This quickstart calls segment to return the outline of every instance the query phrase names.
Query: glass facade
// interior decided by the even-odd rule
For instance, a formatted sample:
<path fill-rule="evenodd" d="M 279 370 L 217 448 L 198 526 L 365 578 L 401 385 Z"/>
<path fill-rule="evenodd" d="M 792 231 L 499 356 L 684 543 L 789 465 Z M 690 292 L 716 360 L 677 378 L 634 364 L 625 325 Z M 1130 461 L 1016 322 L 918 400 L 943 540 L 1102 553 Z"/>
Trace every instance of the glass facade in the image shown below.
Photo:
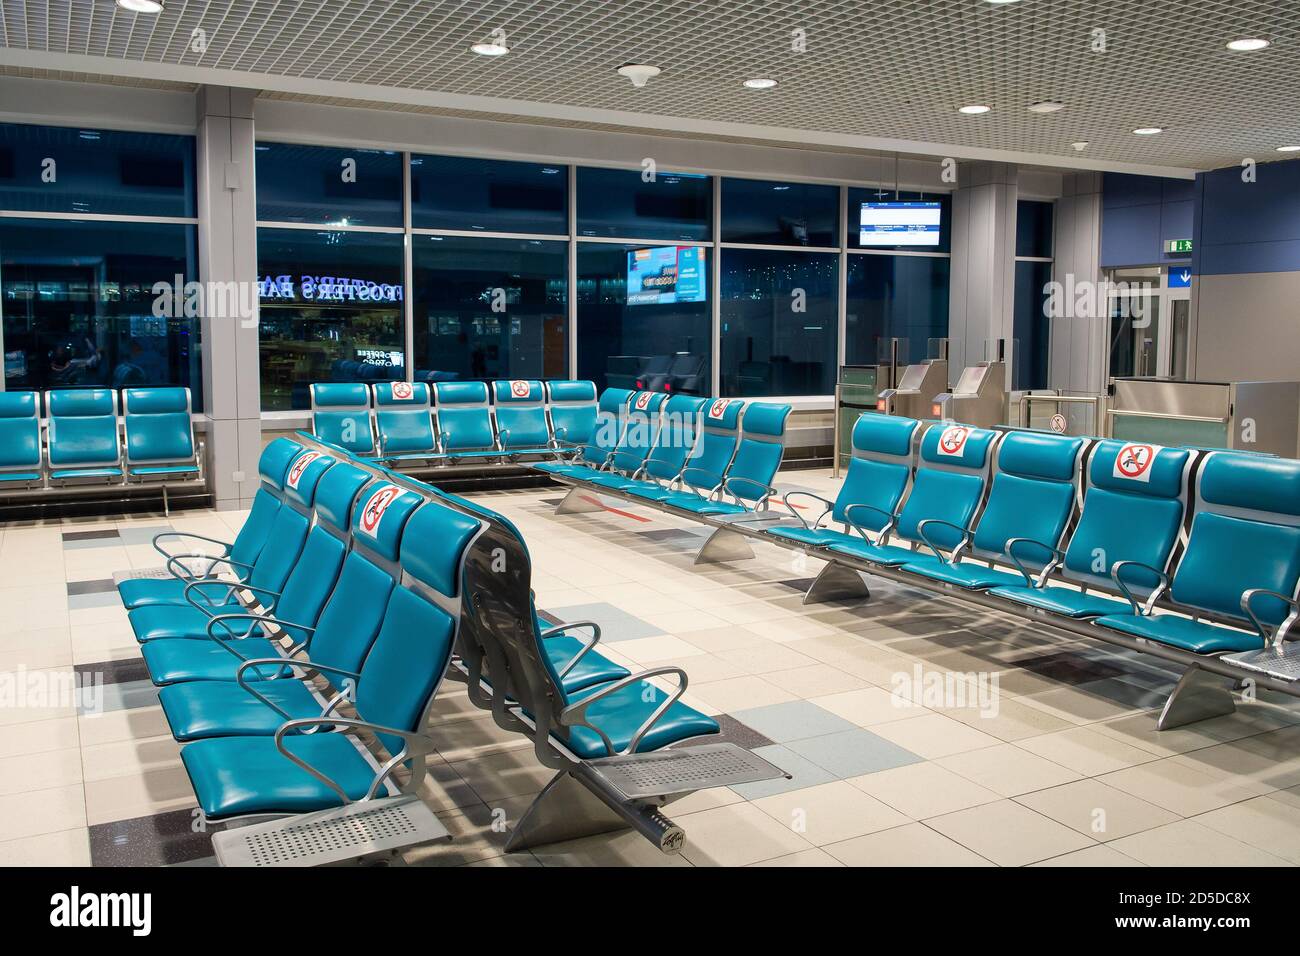
<path fill-rule="evenodd" d="M 831 185 L 787 183 L 727 178 L 721 181 L 721 242 L 838 248 L 839 188 Z"/>
<path fill-rule="evenodd" d="M 930 340 L 947 337 L 948 326 L 950 261 L 947 257 L 855 254 L 849 256 L 846 289 L 846 363 L 852 365 L 876 364 L 887 359 L 889 340 L 901 338 L 899 364 L 919 362 L 929 357 Z"/>
<path fill-rule="evenodd" d="M 1053 225 L 1054 203 L 1046 201 L 1020 200 L 1017 205 L 1016 253 L 1013 300 L 1013 336 L 1015 347 L 1011 387 L 1018 390 L 1040 389 L 1049 387 L 1049 351 L 1051 322 L 1045 311 L 1048 298 L 1048 287 L 1053 275 Z"/>
<path fill-rule="evenodd" d="M 259 142 L 256 146 L 257 217 L 259 221 L 314 224 L 338 227 L 355 226 L 402 227 L 403 177 L 401 152 L 355 148 L 335 148 Z"/>
<path fill-rule="evenodd" d="M 565 378 L 567 367 L 567 241 L 557 241 L 418 235 L 413 237 L 414 379 L 420 381 Z"/>
<path fill-rule="evenodd" d="M 583 237 L 633 238 L 653 240 L 706 242 L 711 240 L 712 176 L 656 171 L 653 176 L 641 170 L 578 168 L 577 173 L 577 236 Z"/>
<path fill-rule="evenodd" d="M 420 155 L 410 157 L 412 224 L 416 229 L 430 229 L 564 235 L 568 233 L 568 167 L 558 165 Z"/>

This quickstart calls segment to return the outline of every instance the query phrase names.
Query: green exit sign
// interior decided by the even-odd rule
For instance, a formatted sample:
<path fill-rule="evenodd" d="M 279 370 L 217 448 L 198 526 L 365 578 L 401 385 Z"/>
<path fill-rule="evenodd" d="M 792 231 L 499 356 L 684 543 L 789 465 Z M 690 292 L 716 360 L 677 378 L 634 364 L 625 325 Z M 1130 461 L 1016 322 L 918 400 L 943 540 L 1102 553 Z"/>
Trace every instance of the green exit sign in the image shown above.
<path fill-rule="evenodd" d="M 1174 240 L 1165 240 L 1165 252 L 1173 254 L 1191 254 L 1193 247 L 1193 242 L 1189 239 L 1178 239 Z"/>

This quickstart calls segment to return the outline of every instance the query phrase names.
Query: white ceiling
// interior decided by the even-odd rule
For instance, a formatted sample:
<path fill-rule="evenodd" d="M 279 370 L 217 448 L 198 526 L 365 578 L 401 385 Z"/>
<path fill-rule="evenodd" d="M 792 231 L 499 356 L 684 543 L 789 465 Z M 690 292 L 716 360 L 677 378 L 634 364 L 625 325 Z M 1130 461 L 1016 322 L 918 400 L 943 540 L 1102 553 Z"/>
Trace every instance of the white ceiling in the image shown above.
<path fill-rule="evenodd" d="M 168 0 L 161 16 L 130 14 L 110 0 L 0 0 L 0 64 L 9 68 L 171 83 L 221 82 L 323 101 L 385 103 L 401 109 L 521 117 L 529 120 L 846 149 L 871 149 L 1093 168 L 1181 172 L 1284 158 L 1274 147 L 1300 142 L 1300 0 L 1033 0 L 997 5 L 975 0 L 801 0 L 500 0 L 492 3 L 419 0 Z M 639 91 L 614 72 L 625 61 L 653 62 L 664 72 Z M 466 49 L 498 27 L 505 29 L 512 53 L 500 58 L 479 57 Z M 1226 51 L 1229 38 L 1263 35 L 1274 45 L 1259 53 Z M 779 88 L 755 93 L 740 82 L 755 75 L 778 78 Z M 1039 100 L 1061 100 L 1067 108 L 1046 116 L 1025 109 Z M 960 116 L 955 108 L 972 102 L 994 107 L 984 116 Z M 1137 126 L 1163 126 L 1167 132 L 1150 138 L 1131 134 Z M 791 50 L 794 29 L 806 35 L 806 53 Z M 1094 30 L 1105 30 L 1106 52 L 1093 52 Z M 203 53 L 190 47 L 196 28 L 207 36 Z M 1070 146 L 1081 139 L 1091 144 L 1082 154 Z"/>

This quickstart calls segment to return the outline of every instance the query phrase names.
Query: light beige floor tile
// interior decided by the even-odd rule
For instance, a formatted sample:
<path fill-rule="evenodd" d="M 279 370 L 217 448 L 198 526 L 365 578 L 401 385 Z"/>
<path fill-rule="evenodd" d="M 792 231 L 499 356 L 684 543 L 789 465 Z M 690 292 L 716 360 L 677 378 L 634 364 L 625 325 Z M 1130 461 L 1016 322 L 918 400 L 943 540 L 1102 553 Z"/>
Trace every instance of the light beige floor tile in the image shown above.
<path fill-rule="evenodd" d="M 1176 762 L 1172 757 L 1159 760 L 1103 775 L 1097 779 L 1104 783 L 1185 817 L 1199 814 L 1260 795 L 1268 789 L 1211 774 L 1197 768 Z"/>
<path fill-rule="evenodd" d="M 86 781 L 95 781 L 124 776 L 138 776 L 181 768 L 180 746 L 169 734 L 165 736 L 114 742 L 91 746 L 83 745 L 82 754 Z"/>
<path fill-rule="evenodd" d="M 177 767 L 143 774 L 125 775 L 87 781 L 84 785 L 87 821 L 91 826 L 121 820 L 132 819 L 196 806 L 196 799 L 187 774 L 183 768 Z"/>
<path fill-rule="evenodd" d="M 1106 842 L 1177 821 L 1178 815 L 1095 780 L 1085 779 L 1060 786 L 1019 796 L 1016 801 L 1101 842 Z"/>
<path fill-rule="evenodd" d="M 991 867 L 991 862 L 924 824 L 915 823 L 867 835 L 826 847 L 826 852 L 848 866 L 861 867 Z"/>
<path fill-rule="evenodd" d="M 77 717 L 63 717 L 50 720 L 0 726 L 0 758 L 7 758 L 30 754 L 41 754 L 70 749 L 76 751 L 79 745 Z"/>
<path fill-rule="evenodd" d="M 691 865 L 684 855 L 664 853 L 638 833 L 625 831 L 556 843 L 534 848 L 531 853 L 543 866 L 558 867 L 584 866 L 588 867 L 625 866 L 648 867 L 687 867 Z M 688 828 L 687 845 L 692 840 L 692 834 Z"/>
<path fill-rule="evenodd" d="M 1300 866 L 1300 805 L 1266 797 L 1259 797 L 1205 813 L 1193 818 L 1196 823 Z"/>
<path fill-rule="evenodd" d="M 72 650 L 69 629 L 65 626 L 60 627 L 23 630 L 0 635 L 0 672 L 11 672 L 23 668 L 30 670 L 66 667 L 72 664 Z"/>
<path fill-rule="evenodd" d="M 795 700 L 793 695 L 758 676 L 745 676 L 731 679 L 690 685 L 690 695 L 716 708 L 718 712 L 727 713 L 747 708 L 758 707 Z"/>
<path fill-rule="evenodd" d="M 784 856 L 807 849 L 811 845 L 786 825 L 778 822 L 750 803 L 737 804 L 691 814 L 686 827 L 686 843 L 681 855 L 696 866 L 740 866 Z"/>
<path fill-rule="evenodd" d="M 989 789 L 1008 797 L 1043 789 L 1079 779 L 1080 774 L 1023 750 L 1012 744 L 1001 744 L 997 746 L 942 758 L 938 762 L 943 766 Z"/>
<path fill-rule="evenodd" d="M 752 674 L 765 674 L 775 671 L 786 671 L 798 668 L 815 665 L 816 661 L 781 644 L 768 641 L 764 643 L 748 647 L 718 652 L 718 656 L 733 663 Z"/>
<path fill-rule="evenodd" d="M 971 808 L 928 820 L 927 825 L 993 862 L 1003 866 L 1022 866 L 1092 845 L 1094 840 L 1009 799 Z"/>
<path fill-rule="evenodd" d="M 1101 868 L 1120 867 L 1143 867 L 1143 864 L 1114 849 L 1109 844 L 1100 844 L 1030 864 L 1031 867 L 1097 867 Z"/>
<path fill-rule="evenodd" d="M 169 735 L 170 729 L 160 705 L 122 710 L 105 711 L 95 716 L 88 715 L 78 718 L 78 728 L 82 747 L 91 747 L 105 744 L 146 739 Z"/>
<path fill-rule="evenodd" d="M 908 701 L 878 687 L 872 686 L 867 688 L 811 698 L 813 703 L 861 727 L 872 727 L 889 722 L 913 719 L 931 712 L 921 708 L 917 708 Z"/>
<path fill-rule="evenodd" d="M 724 651 L 765 644 L 768 640 L 741 627 L 724 627 L 719 628 L 692 630 L 688 641 L 693 645 L 709 653 L 718 654 Z"/>
<path fill-rule="evenodd" d="M 529 749 L 504 752 L 452 763 L 451 767 L 464 779 L 483 802 L 491 803 L 515 796 L 540 791 L 556 773 L 540 765 Z"/>
<path fill-rule="evenodd" d="M 477 710 L 477 716 L 470 719 L 440 722 L 430 728 L 429 733 L 439 754 L 448 762 L 454 762 L 471 759 L 475 757 L 530 746 L 530 740 L 522 734 L 500 728 L 489 714 Z"/>
<path fill-rule="evenodd" d="M 670 635 L 662 635 L 615 642 L 618 653 L 640 665 L 652 665 L 667 662 L 681 662 L 685 668 L 693 657 L 703 655 L 705 652 L 682 638 Z"/>
<path fill-rule="evenodd" d="M 847 782 L 900 811 L 916 821 L 999 800 L 1000 795 L 932 762 L 922 762 L 889 769 L 849 779 Z"/>
<path fill-rule="evenodd" d="M 61 749 L 40 753 L 32 753 L 0 759 L 0 795 L 46 790 L 77 785 L 82 781 L 81 753 L 75 749 Z"/>
<path fill-rule="evenodd" d="M 749 865 L 756 867 L 841 867 L 845 865 L 821 849 L 811 849 L 770 860 L 762 861 Z"/>
<path fill-rule="evenodd" d="M 0 675 L 6 685 L 4 705 L 0 705 L 0 726 L 9 726 L 76 716 L 76 704 L 84 698 L 77 690 L 75 673 L 71 667 L 57 667 L 34 669 L 18 669 Z"/>
<path fill-rule="evenodd" d="M 816 698 L 863 689 L 870 685 L 864 680 L 827 664 L 816 663 L 811 665 L 766 673 L 764 679 L 802 699 Z"/>
<path fill-rule="evenodd" d="M 745 627 L 755 633 L 774 641 L 785 643 L 807 638 L 834 634 L 835 630 L 829 626 L 807 618 L 784 618 L 777 620 L 762 620 L 749 623 Z"/>
<path fill-rule="evenodd" d="M 709 630 L 725 626 L 726 621 L 707 612 L 693 609 L 678 611 L 644 612 L 634 615 L 667 634 L 675 634 L 689 638 L 689 634 L 698 630 Z"/>
<path fill-rule="evenodd" d="M 81 829 L 87 826 L 86 803 L 82 784 L 48 790 L 27 792 L 0 796 L 0 842 L 36 835 L 72 829 Z"/>
<path fill-rule="evenodd" d="M 843 780 L 754 800 L 753 804 L 815 846 L 823 846 L 910 822 L 909 818 Z"/>
<path fill-rule="evenodd" d="M 1191 820 L 1185 820 L 1143 832 L 1112 842 L 1115 849 L 1149 866 L 1279 866 L 1287 863 L 1279 857 L 1262 851 Z"/>
<path fill-rule="evenodd" d="M 1072 728 L 1019 741 L 1017 746 L 1087 776 L 1095 776 L 1157 759 L 1152 753 L 1100 732 L 1093 726 Z"/>
<path fill-rule="evenodd" d="M 31 836 L 0 842 L 0 866 L 13 867 L 87 867 L 91 865 L 91 860 L 88 828 L 78 828 Z"/>
<path fill-rule="evenodd" d="M 939 713 L 931 713 L 907 719 L 880 724 L 872 727 L 872 732 L 928 760 L 999 745 L 999 739 Z"/>
<path fill-rule="evenodd" d="M 1007 742 L 1017 742 L 1036 738 L 1042 735 L 1075 726 L 1068 721 L 999 693 L 994 708 L 971 707 L 949 708 L 935 708 L 949 717 L 961 721 L 978 730 Z"/>

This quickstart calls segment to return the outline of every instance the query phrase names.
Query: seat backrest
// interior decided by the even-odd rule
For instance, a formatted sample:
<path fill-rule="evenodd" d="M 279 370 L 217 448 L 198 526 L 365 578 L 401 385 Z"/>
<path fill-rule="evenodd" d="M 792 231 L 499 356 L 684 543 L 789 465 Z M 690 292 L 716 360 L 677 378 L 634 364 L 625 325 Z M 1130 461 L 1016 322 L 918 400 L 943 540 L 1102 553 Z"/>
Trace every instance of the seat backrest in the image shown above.
<path fill-rule="evenodd" d="M 191 417 L 191 397 L 188 387 L 168 388 L 128 388 L 122 390 L 127 465 L 196 464 L 196 448 Z"/>
<path fill-rule="evenodd" d="M 785 443 L 785 426 L 791 411 L 791 406 L 756 402 L 750 402 L 745 406 L 741 420 L 741 439 L 726 475 L 727 492 L 745 501 L 753 502 L 767 495 L 783 458 Z"/>
<path fill-rule="evenodd" d="M 899 514 L 895 533 L 899 538 L 916 543 L 925 542 L 918 528 L 925 519 L 937 519 L 962 528 L 969 528 L 983 498 L 987 483 L 997 431 L 941 422 L 931 425 L 921 440 L 918 464 L 910 491 Z M 960 543 L 963 534 L 948 525 L 930 524 L 924 532 L 939 548 L 950 549 Z"/>
<path fill-rule="evenodd" d="M 834 521 L 846 524 L 846 509 L 853 504 L 870 505 L 853 513 L 854 522 L 871 531 L 880 531 L 888 521 L 887 515 L 895 514 L 909 485 L 914 461 L 914 443 L 921 424 L 916 420 L 867 412 L 859 417 L 852 434 L 852 455 L 843 484 L 833 506 L 831 516 Z"/>
<path fill-rule="evenodd" d="M 655 443 L 646 457 L 644 468 L 647 475 L 666 481 L 673 479 L 681 472 L 687 458 L 693 449 L 699 433 L 700 421 L 706 401 L 702 398 L 678 394 L 671 396 L 663 406 L 663 414 Z"/>
<path fill-rule="evenodd" d="M 460 615 L 460 588 L 467 551 L 482 527 L 480 522 L 435 500 L 424 503 L 412 514 L 403 533 L 400 551 L 401 580 L 392 592 L 380 630 L 364 661 L 356 689 L 355 707 L 362 718 L 381 725 L 413 731 L 423 728 L 429 708 L 450 661 Z M 391 754 L 402 748 L 401 739 L 380 733 L 379 737 Z"/>
<path fill-rule="evenodd" d="M 1088 457 L 1082 511 L 1066 550 L 1061 574 L 1076 583 L 1115 591 L 1110 569 L 1120 561 L 1136 561 L 1163 571 L 1167 569 L 1184 520 L 1187 504 L 1188 478 L 1195 454 L 1185 449 L 1104 439 L 1094 445 Z M 1125 583 L 1146 589 L 1155 588 L 1159 579 L 1132 566 L 1124 575 Z"/>
<path fill-rule="evenodd" d="M 434 384 L 436 412 L 442 452 L 493 449 L 496 443 L 489 401 L 489 391 L 486 382 L 440 382 Z"/>
<path fill-rule="evenodd" d="M 597 394 L 595 384 L 589 381 L 549 381 L 545 385 L 552 436 L 559 441 L 580 444 L 589 443 L 595 430 L 597 413 Z"/>
<path fill-rule="evenodd" d="M 282 506 L 285 476 L 290 464 L 303 449 L 301 443 L 282 437 L 273 440 L 264 447 L 259 459 L 260 486 L 254 497 L 250 512 L 231 546 L 230 558 L 243 565 L 254 565 L 267 541 L 276 515 Z"/>
<path fill-rule="evenodd" d="M 701 422 L 701 432 L 692 453 L 686 460 L 683 474 L 690 485 L 705 491 L 711 490 L 720 485 L 735 454 L 739 436 L 739 421 L 744 402 L 739 399 L 709 399 L 706 404 Z"/>
<path fill-rule="evenodd" d="M 1077 484 L 1081 477 L 1081 461 L 1086 444 L 1085 439 L 1035 431 L 1016 431 L 1006 435 L 998 445 L 991 488 L 972 540 L 972 555 L 990 560 L 1009 561 L 1005 545 L 1013 538 L 1027 538 L 1053 549 L 1059 548 L 1070 521 L 1078 495 Z M 1045 566 L 1052 558 L 1052 552 L 1026 545 L 1016 548 L 1015 556 L 1027 566 Z"/>
<path fill-rule="evenodd" d="M 48 414 L 49 459 L 52 468 L 112 467 L 120 464 L 121 452 L 118 438 L 117 393 L 110 389 L 54 389 L 45 394 Z"/>
<path fill-rule="evenodd" d="M 612 466 L 622 472 L 630 474 L 638 470 L 657 441 L 660 424 L 660 412 L 667 398 L 666 394 L 644 391 L 635 393 L 628 410 L 622 438 L 613 453 Z"/>
<path fill-rule="evenodd" d="M 551 438 L 545 413 L 545 392 L 541 382 L 534 380 L 494 381 L 492 388 L 494 401 L 494 410 L 498 434 L 503 449 L 544 449 Z"/>
<path fill-rule="evenodd" d="M 630 390 L 619 388 L 606 388 L 600 395 L 597 416 L 590 439 L 581 449 L 582 458 L 588 462 L 599 465 L 614 451 L 622 438 L 627 416 L 627 409 L 634 393 Z"/>
<path fill-rule="evenodd" d="M 427 383 L 386 382 L 373 384 L 373 395 L 376 411 L 376 422 L 382 452 L 389 454 L 436 453 L 437 445 L 432 419 L 430 389 Z"/>
<path fill-rule="evenodd" d="M 313 434 L 323 440 L 358 455 L 368 455 L 374 452 L 375 446 L 371 421 L 371 392 L 367 385 L 359 382 L 349 383 L 332 382 L 328 383 L 313 383 L 310 387 Z"/>
<path fill-rule="evenodd" d="M 1173 578 L 1170 595 L 1178 604 L 1236 621 L 1247 620 L 1240 603 L 1245 591 L 1263 588 L 1295 598 L 1300 587 L 1300 462 L 1245 453 L 1222 451 L 1209 453 L 1202 461 L 1195 480 L 1194 513 L 1189 537 Z M 1250 605 L 1261 621 L 1276 625 L 1288 616 L 1291 607 L 1276 599 L 1260 595 Z"/>
<path fill-rule="evenodd" d="M 318 482 L 336 459 L 314 450 L 303 450 L 290 464 L 284 476 L 284 502 L 275 515 L 264 545 L 256 559 L 249 581 L 254 586 L 278 592 L 282 590 L 297 563 L 309 531 L 313 515 L 312 507 Z"/>
<path fill-rule="evenodd" d="M 42 451 L 38 393 L 31 391 L 15 391 L 11 392 L 0 392 L 0 471 L 10 471 L 39 472 L 42 461 Z"/>

